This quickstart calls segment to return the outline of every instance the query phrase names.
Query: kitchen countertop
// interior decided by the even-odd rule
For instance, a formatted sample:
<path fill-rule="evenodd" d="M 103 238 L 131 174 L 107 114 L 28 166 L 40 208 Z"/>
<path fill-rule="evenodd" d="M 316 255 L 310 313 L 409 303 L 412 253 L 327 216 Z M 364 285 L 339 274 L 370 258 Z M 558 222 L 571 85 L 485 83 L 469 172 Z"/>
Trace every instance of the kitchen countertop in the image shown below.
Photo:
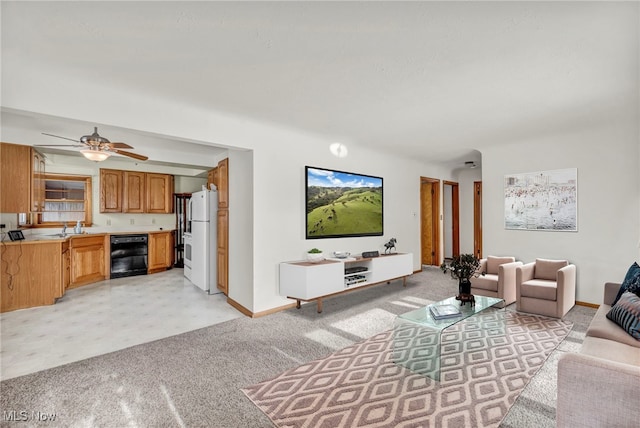
<path fill-rule="evenodd" d="M 74 233 L 68 233 L 63 237 L 60 233 L 60 228 L 54 231 L 50 229 L 46 230 L 40 229 L 26 229 L 22 231 L 26 239 L 19 241 L 11 241 L 7 235 L 2 241 L 2 244 L 15 244 L 26 243 L 49 242 L 60 242 L 68 240 L 75 237 L 81 237 L 130 234 L 147 234 L 173 232 L 176 229 L 164 229 L 156 228 L 148 230 L 114 230 L 108 231 L 104 230 L 92 230 L 92 228 L 88 228 L 80 234 Z"/>

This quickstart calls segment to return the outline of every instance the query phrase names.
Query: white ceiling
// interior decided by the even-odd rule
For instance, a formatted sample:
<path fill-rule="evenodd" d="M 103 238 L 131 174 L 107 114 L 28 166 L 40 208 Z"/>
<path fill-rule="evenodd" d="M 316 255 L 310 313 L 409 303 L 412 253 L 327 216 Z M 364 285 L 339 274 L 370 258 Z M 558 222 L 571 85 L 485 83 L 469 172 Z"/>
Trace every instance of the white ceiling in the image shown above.
<path fill-rule="evenodd" d="M 477 150 L 490 145 L 525 141 L 541 133 L 561 134 L 564 130 L 613 120 L 638 104 L 638 2 L 211 2 L 2 2 L 2 63 L 35 56 L 44 65 L 142 93 L 155 94 L 201 108 L 304 131 L 330 140 L 367 146 L 431 161 L 455 163 L 479 159 Z M 3 127 L 25 130 L 36 119 L 38 128 L 30 132 L 51 132 L 76 138 L 92 131 L 93 124 L 57 121 L 56 115 L 27 119 L 3 104 Z M 142 153 L 153 147 L 130 130 L 110 128 L 99 133 L 113 141 L 127 141 Z M 198 149 L 198 144 L 190 144 L 185 150 Z"/>

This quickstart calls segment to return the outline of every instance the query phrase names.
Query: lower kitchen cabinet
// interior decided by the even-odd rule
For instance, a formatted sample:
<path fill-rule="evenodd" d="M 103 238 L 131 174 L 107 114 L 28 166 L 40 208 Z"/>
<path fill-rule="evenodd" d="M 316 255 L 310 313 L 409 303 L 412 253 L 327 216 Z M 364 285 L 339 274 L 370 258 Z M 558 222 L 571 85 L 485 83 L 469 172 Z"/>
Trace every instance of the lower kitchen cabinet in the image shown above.
<path fill-rule="evenodd" d="M 5 312 L 20 309 L 53 304 L 55 300 L 64 294 L 63 279 L 62 241 L 31 243 L 18 242 L 14 243 L 3 243 L 1 258 L 3 267 L 1 271 L 0 312 Z"/>
<path fill-rule="evenodd" d="M 71 276 L 69 288 L 73 288 L 83 285 L 102 280 L 107 279 L 106 265 L 105 260 L 105 233 L 99 235 L 79 236 L 75 236 L 70 239 Z"/>
<path fill-rule="evenodd" d="M 148 234 L 148 273 L 150 274 L 166 270 L 172 266 L 173 262 L 173 232 L 165 231 L 167 232 L 153 232 Z"/>

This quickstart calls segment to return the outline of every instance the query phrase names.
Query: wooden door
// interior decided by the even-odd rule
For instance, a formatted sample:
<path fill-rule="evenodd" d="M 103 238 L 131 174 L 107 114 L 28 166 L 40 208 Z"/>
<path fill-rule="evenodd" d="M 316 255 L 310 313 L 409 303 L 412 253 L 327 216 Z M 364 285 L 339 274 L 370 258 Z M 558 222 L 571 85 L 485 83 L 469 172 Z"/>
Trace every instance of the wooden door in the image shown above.
<path fill-rule="evenodd" d="M 105 259 L 105 236 L 93 236 L 89 235 L 88 237 L 82 237 L 80 236 L 71 238 L 71 247 L 70 251 L 71 261 L 71 283 L 69 288 L 73 288 L 77 286 L 86 284 L 105 279 L 106 278 Z"/>
<path fill-rule="evenodd" d="M 123 212 L 132 213 L 145 213 L 145 172 L 125 171 L 123 179 L 124 184 L 123 189 Z"/>
<path fill-rule="evenodd" d="M 123 170 L 100 169 L 100 213 L 107 213 L 122 212 Z"/>
<path fill-rule="evenodd" d="M 482 258 L 483 237 L 482 234 L 482 182 L 477 180 L 474 184 L 474 253 L 478 258 Z"/>
<path fill-rule="evenodd" d="M 445 181 L 442 183 L 451 187 L 451 211 L 450 216 L 452 224 L 451 230 L 452 254 L 453 257 L 456 257 L 460 255 L 460 249 L 459 222 L 460 224 L 459 215 L 459 185 L 457 182 Z M 445 232 L 449 234 L 449 231 Z"/>
<path fill-rule="evenodd" d="M 439 265 L 440 256 L 439 251 L 439 228 L 440 212 L 439 208 L 440 192 L 440 180 L 423 177 L 421 177 L 420 195 L 421 201 L 421 263 L 424 265 Z"/>
<path fill-rule="evenodd" d="M 169 231 L 164 233 L 150 233 L 148 243 L 148 273 L 153 273 L 166 270 L 171 264 L 173 248 L 172 247 L 172 235 Z"/>
<path fill-rule="evenodd" d="M 221 290 L 226 295 L 228 295 L 228 219 L 228 210 L 219 210 L 217 216 L 217 288 Z"/>

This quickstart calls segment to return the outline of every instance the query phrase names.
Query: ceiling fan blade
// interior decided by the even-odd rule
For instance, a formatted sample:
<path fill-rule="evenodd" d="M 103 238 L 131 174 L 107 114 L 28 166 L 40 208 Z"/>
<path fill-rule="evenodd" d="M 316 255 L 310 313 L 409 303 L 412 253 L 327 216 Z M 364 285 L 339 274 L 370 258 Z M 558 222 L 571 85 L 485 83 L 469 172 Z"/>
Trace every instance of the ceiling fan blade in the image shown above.
<path fill-rule="evenodd" d="M 148 157 L 143 155 L 135 154 L 137 153 L 128 152 L 121 150 L 117 149 L 113 149 L 109 151 L 111 151 L 115 153 L 133 158 L 139 160 L 144 161 L 148 160 Z"/>
<path fill-rule="evenodd" d="M 108 143 L 111 148 L 120 149 L 133 149 L 133 147 L 125 143 L 119 142 L 112 142 Z"/>
<path fill-rule="evenodd" d="M 41 144 L 37 145 L 34 145 L 34 147 L 87 147 L 83 144 L 77 144 L 73 145 L 67 144 Z"/>
<path fill-rule="evenodd" d="M 58 138 L 64 139 L 75 142 L 80 143 L 80 141 L 76 139 L 73 139 L 65 137 L 55 135 L 46 133 L 41 133 L 44 135 L 50 136 Z"/>

